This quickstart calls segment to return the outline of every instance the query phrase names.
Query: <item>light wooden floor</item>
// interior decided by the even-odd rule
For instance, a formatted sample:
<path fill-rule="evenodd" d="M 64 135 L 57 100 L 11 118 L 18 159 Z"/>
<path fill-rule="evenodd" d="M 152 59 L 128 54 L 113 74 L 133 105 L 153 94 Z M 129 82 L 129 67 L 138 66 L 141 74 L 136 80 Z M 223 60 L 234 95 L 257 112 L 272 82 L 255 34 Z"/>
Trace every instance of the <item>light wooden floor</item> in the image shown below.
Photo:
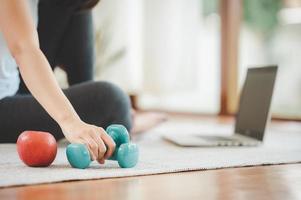
<path fill-rule="evenodd" d="M 127 200 L 182 199 L 221 199 L 225 200 L 230 199 L 271 199 L 288 200 L 301 199 L 301 164 L 289 164 L 285 165 L 264 166 L 241 168 L 235 168 L 189 172 L 168 174 L 136 177 L 108 179 L 88 181 L 81 181 L 21 187 L 16 187 L 0 189 L 0 199 L 54 199 L 58 200 L 63 199 L 87 199 L 91 200 L 95 199 L 116 200 Z M 225 123 L 231 122 L 231 119 L 218 119 L 218 122 Z M 291 123 L 283 122 L 281 127 L 289 128 L 292 124 Z"/>
<path fill-rule="evenodd" d="M 139 200 L 170 199 L 174 200 L 179 199 L 183 200 L 194 199 L 221 199 L 225 200 L 230 199 L 248 199 L 252 200 L 259 199 L 271 199 L 288 200 L 301 199 L 301 164 L 296 164 L 292 165 L 265 166 L 244 168 L 236 168 L 216 170 L 190 172 L 170 174 L 137 177 L 109 179 L 90 181 L 82 181 L 22 187 L 0 189 L 0 199 L 44 199 L 42 200 L 53 199 L 59 200 L 64 199 L 82 199 L 97 200 L 101 199 L 112 200 Z"/>

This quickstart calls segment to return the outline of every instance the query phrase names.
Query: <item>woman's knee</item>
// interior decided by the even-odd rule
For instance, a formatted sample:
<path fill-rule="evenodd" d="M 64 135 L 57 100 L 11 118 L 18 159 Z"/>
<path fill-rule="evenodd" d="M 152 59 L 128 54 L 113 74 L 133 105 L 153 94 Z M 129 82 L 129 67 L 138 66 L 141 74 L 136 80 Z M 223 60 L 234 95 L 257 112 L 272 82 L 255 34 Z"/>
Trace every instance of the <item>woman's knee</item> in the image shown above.
<path fill-rule="evenodd" d="M 93 86 L 95 91 L 96 97 L 100 101 L 105 105 L 105 109 L 109 109 L 106 111 L 109 112 L 110 119 L 111 123 L 120 123 L 127 127 L 129 129 L 131 129 L 132 124 L 131 119 L 131 107 L 129 98 L 127 94 L 120 88 L 114 84 L 113 83 L 105 82 L 94 82 Z"/>

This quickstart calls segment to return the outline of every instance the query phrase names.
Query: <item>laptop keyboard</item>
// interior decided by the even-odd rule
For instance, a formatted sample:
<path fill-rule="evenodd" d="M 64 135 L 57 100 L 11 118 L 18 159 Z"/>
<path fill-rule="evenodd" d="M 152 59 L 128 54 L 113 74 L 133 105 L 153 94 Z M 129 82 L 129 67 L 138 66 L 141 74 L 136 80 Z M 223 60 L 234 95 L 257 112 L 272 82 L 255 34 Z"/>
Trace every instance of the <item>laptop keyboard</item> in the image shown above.
<path fill-rule="evenodd" d="M 229 137 L 215 136 L 199 136 L 203 139 L 208 140 L 206 141 L 216 142 L 216 145 L 221 146 L 248 146 L 252 144 L 247 142 L 248 141 L 243 141 L 233 138 Z"/>
<path fill-rule="evenodd" d="M 200 137 L 209 141 L 218 141 L 216 140 L 225 141 L 238 141 L 236 139 L 229 137 L 215 136 L 200 136 Z"/>

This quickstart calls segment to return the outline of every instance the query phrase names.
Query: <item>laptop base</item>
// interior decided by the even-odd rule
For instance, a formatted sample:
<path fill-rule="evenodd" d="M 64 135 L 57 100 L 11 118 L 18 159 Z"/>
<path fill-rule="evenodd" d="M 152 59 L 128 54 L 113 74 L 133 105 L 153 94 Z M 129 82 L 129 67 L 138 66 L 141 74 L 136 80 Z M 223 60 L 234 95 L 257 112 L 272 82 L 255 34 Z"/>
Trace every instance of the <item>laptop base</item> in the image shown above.
<path fill-rule="evenodd" d="M 163 136 L 164 139 L 177 145 L 184 147 L 207 147 L 228 146 L 257 146 L 261 144 L 261 141 L 256 140 L 239 134 L 234 134 L 231 136 L 218 136 L 198 135 L 178 135 L 174 134 L 176 135 L 167 135 Z"/>

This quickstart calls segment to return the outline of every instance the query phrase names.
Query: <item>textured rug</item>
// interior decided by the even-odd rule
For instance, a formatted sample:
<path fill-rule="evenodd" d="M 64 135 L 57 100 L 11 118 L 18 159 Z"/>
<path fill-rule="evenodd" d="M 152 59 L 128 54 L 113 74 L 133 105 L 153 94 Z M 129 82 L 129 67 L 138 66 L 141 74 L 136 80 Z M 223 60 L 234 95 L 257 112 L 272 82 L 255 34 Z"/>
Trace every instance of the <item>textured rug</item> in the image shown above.
<path fill-rule="evenodd" d="M 184 148 L 176 146 L 162 139 L 162 134 L 186 134 L 190 133 L 195 134 L 218 134 L 223 135 L 231 132 L 231 127 L 212 124 L 205 124 L 185 122 L 167 122 L 159 127 L 150 131 L 135 141 L 139 144 L 141 153 L 139 164 L 135 168 L 129 169 L 121 169 L 116 162 L 109 161 L 104 165 L 100 165 L 93 163 L 89 168 L 84 170 L 71 168 L 68 163 L 65 154 L 65 148 L 61 146 L 58 151 L 57 157 L 52 165 L 46 168 L 31 168 L 24 165 L 19 159 L 17 153 L 15 144 L 0 144 L 0 187 L 24 185 L 59 182 L 73 180 L 100 179 L 116 177 L 123 177 L 177 172 L 223 168 L 272 164 L 289 163 L 294 163 L 301 162 L 301 127 L 296 125 L 292 130 L 282 131 L 286 127 L 270 128 L 267 132 L 264 145 L 259 147 L 203 148 Z"/>

